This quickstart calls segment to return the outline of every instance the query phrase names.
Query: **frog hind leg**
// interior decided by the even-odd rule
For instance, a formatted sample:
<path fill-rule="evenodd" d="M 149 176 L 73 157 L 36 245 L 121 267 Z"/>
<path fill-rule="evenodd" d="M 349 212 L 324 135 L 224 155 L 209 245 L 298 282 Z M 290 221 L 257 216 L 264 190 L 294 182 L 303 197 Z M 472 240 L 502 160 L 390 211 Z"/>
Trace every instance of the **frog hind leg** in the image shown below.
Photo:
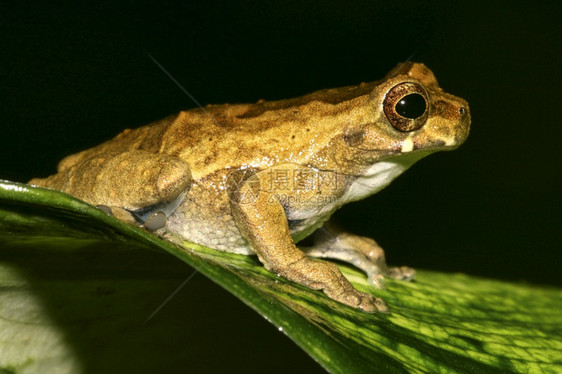
<path fill-rule="evenodd" d="M 373 239 L 344 232 L 333 235 L 328 232 L 326 228 L 322 228 L 323 232 L 319 235 L 316 235 L 317 239 L 313 247 L 306 247 L 302 249 L 308 256 L 320 258 L 336 259 L 350 264 L 360 269 L 367 274 L 369 283 L 377 288 L 384 288 L 385 282 L 384 277 L 407 281 L 411 281 L 415 279 L 415 270 L 406 266 L 398 267 L 388 267 L 385 258 L 384 251 Z"/>
<path fill-rule="evenodd" d="M 129 211 L 119 207 L 111 207 L 104 205 L 99 205 L 95 206 L 100 210 L 109 215 L 113 216 L 122 221 L 127 223 L 132 224 L 138 225 L 138 223 L 134 216 Z"/>
<path fill-rule="evenodd" d="M 189 165 L 177 157 L 164 154 L 157 154 L 140 150 L 133 150 L 124 152 L 104 152 L 77 163 L 59 173 L 44 179 L 34 179 L 29 183 L 63 191 L 94 205 L 108 207 L 109 211 L 118 218 L 126 222 L 131 222 L 131 219 L 142 223 L 149 222 L 148 229 L 161 225 L 162 219 L 157 213 L 161 211 L 167 216 L 171 215 L 180 204 L 189 188 L 191 183 L 191 175 Z M 155 223 L 150 223 L 152 219 L 156 219 Z"/>

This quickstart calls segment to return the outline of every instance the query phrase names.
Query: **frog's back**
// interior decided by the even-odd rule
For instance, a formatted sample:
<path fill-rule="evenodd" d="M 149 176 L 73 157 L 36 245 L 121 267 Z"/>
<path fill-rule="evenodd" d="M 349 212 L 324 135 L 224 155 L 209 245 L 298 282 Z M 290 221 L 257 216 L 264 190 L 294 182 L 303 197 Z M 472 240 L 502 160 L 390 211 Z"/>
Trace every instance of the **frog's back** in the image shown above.
<path fill-rule="evenodd" d="M 263 169 L 279 164 L 290 164 L 307 165 L 310 158 L 317 154 L 330 143 L 337 134 L 341 133 L 344 124 L 349 121 L 352 108 L 354 116 L 359 117 L 363 111 L 356 109 L 363 106 L 367 98 L 360 95 L 372 88 L 374 83 L 335 90 L 322 90 L 300 98 L 267 102 L 261 101 L 255 104 L 215 105 L 208 106 L 203 110 L 199 109 L 181 112 L 170 124 L 166 132 L 161 139 L 161 152 L 179 157 L 190 165 L 194 179 L 198 179 L 226 169 L 247 168 Z"/>
<path fill-rule="evenodd" d="M 66 157 L 59 163 L 57 174 L 45 179 L 34 179 L 29 183 L 64 190 L 63 182 L 71 173 L 89 160 L 105 155 L 139 150 L 153 154 L 163 154 L 180 158 L 188 164 L 194 179 L 200 179 L 225 169 L 252 167 L 262 169 L 281 163 L 306 164 L 306 159 L 317 153 L 330 141 L 340 124 L 348 119 L 349 108 L 360 106 L 361 96 L 372 88 L 373 83 L 332 90 L 322 90 L 299 98 L 267 102 L 261 101 L 255 104 L 222 104 L 187 110 L 133 130 L 127 129 L 112 139 L 95 147 Z"/>

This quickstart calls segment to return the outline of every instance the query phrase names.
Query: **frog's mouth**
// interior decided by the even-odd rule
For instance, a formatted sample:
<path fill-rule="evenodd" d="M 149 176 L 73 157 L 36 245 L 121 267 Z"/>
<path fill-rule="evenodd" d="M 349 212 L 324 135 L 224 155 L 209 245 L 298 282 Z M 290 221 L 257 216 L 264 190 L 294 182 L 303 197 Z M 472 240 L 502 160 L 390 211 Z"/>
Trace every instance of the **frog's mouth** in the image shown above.
<path fill-rule="evenodd" d="M 423 128 L 415 132 L 410 133 L 405 139 L 400 142 L 400 154 L 406 154 L 413 152 L 418 152 L 426 150 L 432 153 L 440 151 L 445 151 L 454 150 L 464 143 L 468 136 L 470 129 L 470 116 L 467 111 L 462 120 L 456 126 L 452 127 L 445 126 L 431 131 Z M 427 123 L 424 127 L 432 128 L 431 123 Z"/>
<path fill-rule="evenodd" d="M 401 146 L 399 154 L 404 156 L 409 155 L 420 152 L 433 153 L 444 150 L 450 150 L 454 149 L 460 145 L 452 139 L 437 139 L 429 141 L 415 141 L 410 138 L 408 138 L 401 142 Z"/>

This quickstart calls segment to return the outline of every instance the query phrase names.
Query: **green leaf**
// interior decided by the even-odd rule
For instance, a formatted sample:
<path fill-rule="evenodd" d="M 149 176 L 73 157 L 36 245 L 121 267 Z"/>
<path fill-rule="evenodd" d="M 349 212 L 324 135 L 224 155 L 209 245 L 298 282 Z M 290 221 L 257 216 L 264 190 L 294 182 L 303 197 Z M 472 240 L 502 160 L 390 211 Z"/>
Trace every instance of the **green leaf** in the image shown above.
<path fill-rule="evenodd" d="M 229 291 L 274 324 L 331 373 L 458 372 L 498 373 L 513 372 L 537 373 L 562 371 L 562 290 L 482 279 L 463 275 L 420 271 L 416 283 L 389 281 L 385 291 L 372 290 L 360 272 L 345 266 L 340 268 L 358 289 L 384 298 L 392 310 L 390 314 L 368 314 L 334 302 L 322 294 L 289 282 L 267 271 L 252 257 L 224 253 L 188 243 L 182 249 L 136 227 L 125 224 L 82 202 L 62 193 L 11 182 L 0 182 L 0 373 L 40 372 L 45 373 L 108 372 L 122 365 L 127 373 L 130 362 L 122 356 L 123 347 L 136 346 L 135 364 L 149 372 L 159 370 L 174 359 L 172 347 L 194 344 L 188 340 L 169 342 L 176 328 L 172 325 L 147 323 L 147 311 L 154 310 L 155 303 L 170 292 L 185 273 L 173 256 L 177 257 Z M 186 318 L 185 324 L 197 323 Z"/>

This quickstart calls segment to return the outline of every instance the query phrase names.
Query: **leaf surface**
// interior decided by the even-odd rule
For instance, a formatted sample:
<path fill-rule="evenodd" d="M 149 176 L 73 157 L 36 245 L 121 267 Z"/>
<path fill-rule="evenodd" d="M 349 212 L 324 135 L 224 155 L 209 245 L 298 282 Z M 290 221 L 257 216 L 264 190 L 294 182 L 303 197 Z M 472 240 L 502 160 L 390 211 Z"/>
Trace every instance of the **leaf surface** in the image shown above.
<path fill-rule="evenodd" d="M 342 265 L 341 269 L 358 289 L 384 298 L 392 310 L 391 314 L 368 314 L 334 302 L 320 293 L 287 281 L 267 271 L 252 257 L 224 253 L 189 243 L 182 248 L 143 230 L 123 223 L 90 206 L 63 193 L 5 181 L 0 183 L 0 373 L 37 373 L 118 372 L 117 367 L 138 368 L 136 372 L 152 372 L 179 360 L 178 351 L 189 357 L 189 340 L 161 343 L 174 333 L 174 325 L 146 323 L 156 300 L 161 300 L 185 273 L 178 258 L 226 289 L 267 319 L 331 373 L 437 373 L 442 372 L 521 373 L 562 372 L 562 290 L 476 278 L 465 275 L 420 271 L 414 284 L 389 280 L 385 291 L 373 290 L 359 271 Z"/>

